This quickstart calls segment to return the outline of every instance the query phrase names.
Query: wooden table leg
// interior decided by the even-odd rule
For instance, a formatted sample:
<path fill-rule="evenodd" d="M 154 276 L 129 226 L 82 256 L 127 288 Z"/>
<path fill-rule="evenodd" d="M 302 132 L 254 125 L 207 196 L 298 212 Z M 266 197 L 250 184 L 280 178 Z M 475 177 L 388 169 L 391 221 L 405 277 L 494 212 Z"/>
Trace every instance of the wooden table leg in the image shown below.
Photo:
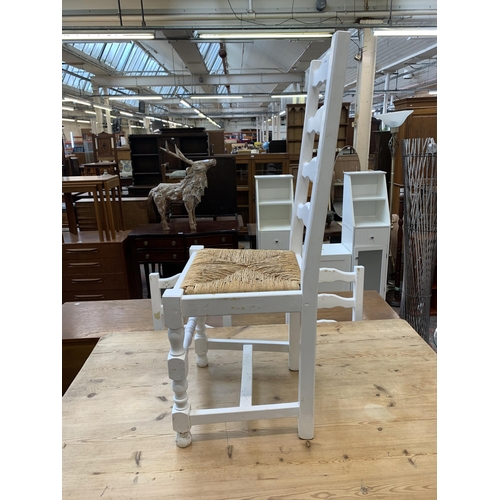
<path fill-rule="evenodd" d="M 101 215 L 101 210 L 100 206 L 98 192 L 95 188 L 92 192 L 94 203 L 95 212 L 98 231 L 99 235 L 99 240 L 104 242 L 103 227 Z"/>
<path fill-rule="evenodd" d="M 75 210 L 73 204 L 73 200 L 72 193 L 63 193 L 65 202 L 67 218 L 68 218 L 68 224 L 70 233 L 77 235 L 78 231 L 76 216 Z"/>

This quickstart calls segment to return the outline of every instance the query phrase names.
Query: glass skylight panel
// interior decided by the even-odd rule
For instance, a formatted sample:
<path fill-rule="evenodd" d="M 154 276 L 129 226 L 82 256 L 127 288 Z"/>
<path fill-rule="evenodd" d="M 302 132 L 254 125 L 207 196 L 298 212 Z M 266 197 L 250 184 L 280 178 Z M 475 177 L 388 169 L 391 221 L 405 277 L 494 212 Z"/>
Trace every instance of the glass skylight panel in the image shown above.
<path fill-rule="evenodd" d="M 81 90 L 88 92 L 92 92 L 92 88 L 90 79 L 95 75 L 90 73 L 79 68 L 74 67 L 68 64 L 62 64 L 62 84 Z"/>
<path fill-rule="evenodd" d="M 219 55 L 220 45 L 217 43 L 201 43 L 197 44 L 199 51 L 204 60 L 207 70 L 211 74 L 216 74 L 220 72 L 223 65 L 222 60 Z"/>
<path fill-rule="evenodd" d="M 107 64 L 113 68 L 118 71 L 122 71 L 126 65 L 131 52 L 135 44 L 129 43 L 107 43 L 102 55 L 101 61 Z"/>

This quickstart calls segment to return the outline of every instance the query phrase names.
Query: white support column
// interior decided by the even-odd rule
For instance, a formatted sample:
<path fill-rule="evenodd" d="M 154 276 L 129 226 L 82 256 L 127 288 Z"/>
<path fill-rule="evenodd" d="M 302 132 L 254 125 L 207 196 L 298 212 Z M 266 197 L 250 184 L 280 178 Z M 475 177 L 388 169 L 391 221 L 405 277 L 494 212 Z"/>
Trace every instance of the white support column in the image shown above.
<path fill-rule="evenodd" d="M 112 132 L 111 116 L 110 111 L 106 111 L 105 118 L 106 116 L 106 124 L 107 128 L 106 131 L 111 134 Z M 105 100 L 106 104 L 109 105 L 108 92 L 108 90 L 106 86 L 103 90 L 104 90 Z M 101 122 L 101 131 L 103 131 L 102 120 Z"/>
<path fill-rule="evenodd" d="M 362 56 L 362 60 L 358 68 L 358 81 L 356 97 L 356 108 L 354 122 L 354 146 L 359 157 L 361 170 L 368 170 L 368 162 L 371 127 L 374 82 L 376 55 L 376 39 L 371 28 L 363 29 L 362 41 L 363 47 Z"/>
<path fill-rule="evenodd" d="M 101 109 L 97 108 L 95 109 L 96 113 L 96 131 L 93 133 L 97 134 L 103 132 L 103 113 Z"/>
<path fill-rule="evenodd" d="M 386 73 L 385 77 L 384 90 L 385 91 L 384 96 L 383 107 L 382 114 L 388 113 L 387 112 L 388 102 L 389 94 L 388 94 L 390 79 L 390 75 Z"/>

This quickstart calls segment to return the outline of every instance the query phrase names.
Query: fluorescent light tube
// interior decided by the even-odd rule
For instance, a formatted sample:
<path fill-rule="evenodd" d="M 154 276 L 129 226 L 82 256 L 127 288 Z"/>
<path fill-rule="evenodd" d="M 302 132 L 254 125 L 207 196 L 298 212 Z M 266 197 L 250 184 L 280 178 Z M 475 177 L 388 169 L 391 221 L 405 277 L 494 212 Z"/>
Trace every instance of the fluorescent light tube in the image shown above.
<path fill-rule="evenodd" d="M 180 104 L 188 108 L 192 107 L 191 106 L 188 102 L 183 99 L 182 98 L 179 102 L 179 104 Z"/>
<path fill-rule="evenodd" d="M 240 99 L 243 97 L 239 95 L 219 94 L 221 95 L 208 95 L 204 96 L 204 95 L 189 96 L 190 99 Z"/>
<path fill-rule="evenodd" d="M 119 113 L 126 116 L 133 117 L 134 115 L 130 113 L 123 111 L 119 111 Z"/>
<path fill-rule="evenodd" d="M 65 41 L 73 40 L 77 41 L 82 40 L 100 40 L 104 41 L 113 40 L 122 40 L 145 39 L 154 39 L 154 33 L 115 33 L 111 32 L 109 33 L 70 33 L 62 34 L 62 40 Z"/>
<path fill-rule="evenodd" d="M 108 111 L 112 111 L 112 108 L 108 106 L 103 105 L 93 104 L 94 108 L 96 108 Z"/>
<path fill-rule="evenodd" d="M 70 111 L 74 111 L 74 108 L 72 107 L 62 106 L 62 110 Z"/>
<path fill-rule="evenodd" d="M 437 36 L 437 29 L 428 28 L 424 29 L 415 28 L 409 29 L 374 29 L 373 35 L 386 37 L 393 36 L 391 37 L 397 36 L 406 37 L 410 36 L 427 37 Z"/>
<path fill-rule="evenodd" d="M 308 38 L 332 38 L 332 33 L 326 33 L 289 32 L 285 31 L 281 32 L 254 32 L 240 31 L 242 32 L 220 33 L 199 33 L 199 39 L 254 39 L 258 38 L 267 39 L 274 39 L 272 38 L 283 39 Z"/>
<path fill-rule="evenodd" d="M 108 99 L 111 100 L 161 100 L 163 96 L 151 96 L 139 95 L 135 95 L 131 94 L 133 95 L 113 96 L 109 96 Z"/>
<path fill-rule="evenodd" d="M 282 94 L 278 95 L 271 95 L 271 98 L 298 98 L 307 97 L 307 94 Z"/>
<path fill-rule="evenodd" d="M 70 97 L 66 97 L 62 100 L 65 102 L 69 102 L 68 101 L 84 105 L 89 106 L 93 105 L 90 102 L 82 100 L 75 98 Z"/>
<path fill-rule="evenodd" d="M 98 114 L 94 111 L 87 111 L 86 109 L 85 113 L 94 115 Z"/>

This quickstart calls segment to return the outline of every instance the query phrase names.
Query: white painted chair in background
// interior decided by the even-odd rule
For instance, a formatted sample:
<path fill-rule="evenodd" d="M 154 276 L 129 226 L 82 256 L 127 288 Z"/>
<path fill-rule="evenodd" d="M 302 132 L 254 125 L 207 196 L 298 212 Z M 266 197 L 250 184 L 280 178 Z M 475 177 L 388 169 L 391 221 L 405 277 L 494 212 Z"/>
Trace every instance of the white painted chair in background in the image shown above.
<path fill-rule="evenodd" d="M 168 374 L 172 381 L 173 397 L 172 422 L 177 435 L 176 442 L 179 447 L 189 446 L 192 440 L 191 425 L 247 420 L 293 417 L 298 419 L 298 436 L 303 439 L 312 439 L 314 435 L 314 415 L 318 282 L 322 244 L 336 148 L 350 40 L 350 34 L 345 31 L 338 31 L 333 35 L 331 48 L 322 60 L 312 60 L 309 75 L 305 116 L 292 218 L 289 250 L 219 249 L 211 248 L 194 251 L 173 288 L 164 290 L 162 301 L 164 318 L 170 344 L 168 359 Z M 198 367 L 208 366 L 208 349 L 242 350 L 242 382 L 239 405 L 224 408 L 192 409 L 188 397 L 188 352 L 193 339 Z M 256 405 L 252 401 L 252 354 L 254 350 L 288 353 L 288 368 L 298 371 L 298 400 L 292 402 Z M 208 339 L 205 327 L 205 317 L 215 315 L 257 314 L 271 312 L 287 313 L 288 340 L 222 339 Z M 315 134 L 319 135 L 317 154 L 313 157 Z M 324 93 L 323 106 L 319 107 L 320 91 Z M 274 336 L 272 327 L 269 336 Z"/>
<path fill-rule="evenodd" d="M 338 295 L 333 292 L 329 293 L 320 293 L 318 297 L 318 309 L 330 308 L 337 307 L 352 308 L 352 321 L 357 321 L 362 320 L 363 314 L 364 271 L 364 266 L 355 266 L 353 272 L 346 272 L 331 268 L 320 268 L 319 273 L 319 283 L 331 283 L 337 281 L 352 283 L 352 297 L 343 297 Z M 329 319 L 321 319 L 316 322 L 335 322 L 335 320 Z"/>

